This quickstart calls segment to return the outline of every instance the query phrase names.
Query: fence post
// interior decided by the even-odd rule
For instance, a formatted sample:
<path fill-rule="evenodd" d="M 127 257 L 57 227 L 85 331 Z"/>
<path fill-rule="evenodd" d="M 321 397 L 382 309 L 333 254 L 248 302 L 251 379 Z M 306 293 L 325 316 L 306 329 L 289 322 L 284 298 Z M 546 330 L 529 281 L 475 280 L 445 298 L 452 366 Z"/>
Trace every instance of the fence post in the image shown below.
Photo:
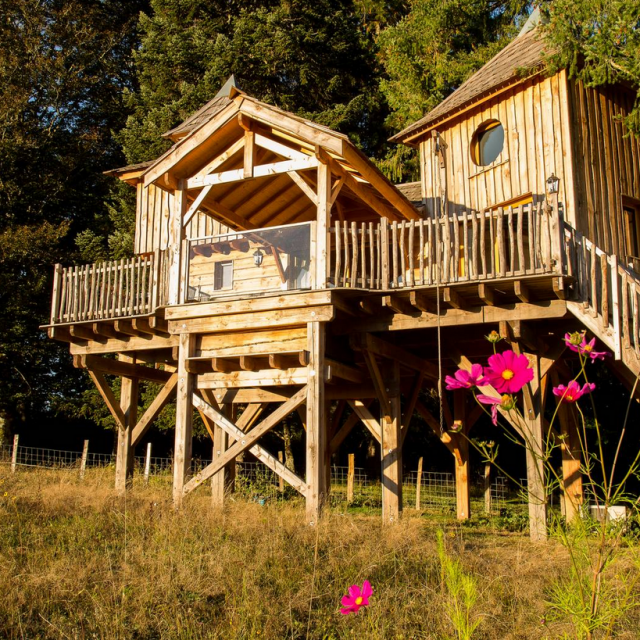
<path fill-rule="evenodd" d="M 485 510 L 489 515 L 492 511 L 491 483 L 491 464 L 487 462 L 484 469 L 484 494 Z"/>
<path fill-rule="evenodd" d="M 355 467 L 355 454 L 348 454 L 348 465 L 347 488 L 347 502 L 349 503 L 353 502 L 354 496 Z"/>
<path fill-rule="evenodd" d="M 421 506 L 421 490 L 423 467 L 423 457 L 419 457 L 418 466 L 416 482 L 416 510 L 420 510 Z"/>
<path fill-rule="evenodd" d="M 11 472 L 14 473 L 16 472 L 18 452 L 19 435 L 15 433 L 13 441 L 12 457 L 11 468 Z"/>
<path fill-rule="evenodd" d="M 283 493 L 285 488 L 284 483 L 284 479 L 280 476 L 278 476 L 278 490 Z M 278 451 L 278 458 L 279 462 L 284 463 L 284 455 L 283 451 Z"/>
<path fill-rule="evenodd" d="M 84 479 L 86 469 L 88 454 L 89 440 L 85 439 L 84 441 L 80 469 L 80 480 Z"/>
<path fill-rule="evenodd" d="M 149 482 L 150 471 L 151 459 L 152 444 L 150 441 L 147 446 L 145 461 L 144 474 L 144 485 L 147 486 Z"/>

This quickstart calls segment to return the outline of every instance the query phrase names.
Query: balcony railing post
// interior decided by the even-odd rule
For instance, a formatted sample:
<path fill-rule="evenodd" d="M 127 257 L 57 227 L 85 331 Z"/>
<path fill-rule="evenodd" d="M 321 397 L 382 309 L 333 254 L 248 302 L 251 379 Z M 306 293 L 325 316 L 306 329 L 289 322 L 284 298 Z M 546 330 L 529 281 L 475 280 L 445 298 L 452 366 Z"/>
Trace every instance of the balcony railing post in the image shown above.
<path fill-rule="evenodd" d="M 159 249 L 155 249 L 153 254 L 152 263 L 152 271 L 151 275 L 152 281 L 152 291 L 149 312 L 153 312 L 158 308 L 159 304 L 160 273 L 161 264 L 161 254 Z"/>
<path fill-rule="evenodd" d="M 553 193 L 548 196 L 546 211 L 549 217 L 548 219 L 550 240 L 551 260 L 551 265 L 557 273 L 564 274 L 565 261 L 564 242 L 564 228 L 563 217 L 559 206 L 557 193 Z"/>
<path fill-rule="evenodd" d="M 54 273 L 52 295 L 52 302 L 50 323 L 53 324 L 60 321 L 59 315 L 60 315 L 61 288 L 63 268 L 61 264 L 56 264 L 54 267 Z"/>
<path fill-rule="evenodd" d="M 380 232 L 381 254 L 381 289 L 389 289 L 389 233 L 388 220 L 383 217 L 380 221 Z"/>

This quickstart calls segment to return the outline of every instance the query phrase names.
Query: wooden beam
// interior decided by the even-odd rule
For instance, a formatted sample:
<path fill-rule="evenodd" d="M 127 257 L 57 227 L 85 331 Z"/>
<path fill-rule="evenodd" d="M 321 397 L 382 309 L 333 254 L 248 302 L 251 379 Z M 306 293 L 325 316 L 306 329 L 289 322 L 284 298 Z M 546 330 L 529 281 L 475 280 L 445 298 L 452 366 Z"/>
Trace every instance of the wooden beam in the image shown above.
<path fill-rule="evenodd" d="M 297 171 L 312 169 L 318 167 L 318 160 L 313 156 L 302 159 L 279 161 L 268 164 L 254 166 L 252 178 L 257 178 L 270 176 Z M 210 185 L 224 184 L 241 181 L 245 179 L 244 168 L 215 173 L 212 173 L 202 177 L 195 177 L 187 180 L 187 189 L 190 190 L 199 188 Z"/>
<path fill-rule="evenodd" d="M 325 400 L 325 383 L 323 374 L 325 370 L 325 324 L 317 322 L 310 322 L 307 326 L 308 343 L 306 348 L 309 352 L 308 378 L 309 382 L 305 390 L 307 412 L 306 417 L 306 479 L 308 487 L 308 492 L 306 498 L 306 520 L 309 525 L 316 526 L 328 497 L 328 492 L 326 467 L 327 461 L 327 404 Z"/>
<path fill-rule="evenodd" d="M 370 352 L 379 356 L 400 362 L 404 366 L 419 372 L 423 372 L 428 377 L 432 379 L 438 379 L 439 374 L 438 367 L 432 363 L 411 353 L 403 348 L 370 334 L 352 336 L 351 345 L 353 349 L 365 349 Z"/>
<path fill-rule="evenodd" d="M 363 373 L 359 368 L 352 366 L 327 358 L 325 360 L 326 374 L 325 378 L 327 382 L 332 382 L 336 378 L 346 380 L 357 383 L 365 383 L 365 377 Z"/>
<path fill-rule="evenodd" d="M 229 148 L 219 155 L 213 160 L 204 166 L 194 177 L 203 177 L 214 171 L 223 164 L 244 147 L 245 142 L 244 137 L 241 137 L 232 144 Z"/>
<path fill-rule="evenodd" d="M 132 445 L 132 432 L 137 420 L 139 384 L 137 379 L 123 377 L 121 380 L 120 407 L 125 417 L 124 428 L 118 428 L 115 477 L 115 488 L 117 493 L 123 497 L 130 485 L 133 474 L 134 460 L 134 453 Z M 119 358 L 123 361 L 122 364 L 134 364 L 136 359 L 120 353 Z"/>
<path fill-rule="evenodd" d="M 353 411 L 337 432 L 332 437 L 329 449 L 331 454 L 335 453 L 344 440 L 355 426 L 360 420 L 359 414 Z M 363 407 L 367 409 L 369 408 L 373 401 L 372 399 L 365 399 L 360 401 Z"/>
<path fill-rule="evenodd" d="M 184 485 L 183 495 L 187 495 L 229 462 L 236 458 L 241 453 L 253 447 L 259 438 L 269 431 L 300 404 L 305 401 L 307 390 L 306 385 L 291 398 L 285 402 L 269 416 L 262 421 L 248 433 L 241 432 L 242 436 L 216 461 L 211 463 Z M 224 429 L 233 430 L 234 426 L 221 414 L 214 410 L 210 406 L 196 400 L 197 395 L 192 394 L 194 404 L 205 412 L 215 422 Z"/>
<path fill-rule="evenodd" d="M 517 279 L 514 283 L 514 293 L 522 302 L 527 303 L 531 302 L 532 297 L 528 286 L 525 282 Z"/>
<path fill-rule="evenodd" d="M 432 314 L 437 314 L 437 307 L 435 301 L 429 300 L 426 295 L 422 292 L 418 291 L 411 291 L 409 300 L 411 305 L 420 311 Z"/>
<path fill-rule="evenodd" d="M 289 146 L 274 140 L 256 132 L 255 141 L 257 145 L 283 157 L 293 160 L 301 160 L 307 158 L 308 156 L 300 151 Z"/>
<path fill-rule="evenodd" d="M 178 380 L 178 373 L 173 373 L 136 425 L 132 432 L 131 441 L 133 447 L 138 445 L 152 423 L 158 416 L 162 410 L 171 399 L 174 393 Z"/>
<path fill-rule="evenodd" d="M 89 370 L 89 375 L 94 383 L 113 417 L 119 429 L 126 429 L 127 420 L 124 413 L 120 407 L 118 401 L 115 397 L 111 388 L 101 372 Z"/>
<path fill-rule="evenodd" d="M 221 219 L 226 223 L 241 230 L 253 230 L 258 227 L 243 217 L 233 211 L 216 200 L 209 199 L 203 208 Z"/>
<path fill-rule="evenodd" d="M 243 171 L 243 178 L 245 179 L 254 177 L 254 167 L 256 159 L 255 134 L 250 130 L 246 130 L 244 136 L 245 143 L 244 146 Z"/>
<path fill-rule="evenodd" d="M 123 359 L 119 360 L 109 359 L 102 357 L 89 354 L 74 356 L 74 363 L 78 362 L 81 367 L 94 371 L 99 371 L 107 374 L 132 378 L 139 378 L 165 384 L 171 378 L 171 374 L 165 371 L 132 363 Z"/>
<path fill-rule="evenodd" d="M 192 400 L 195 376 L 187 371 L 186 365 L 189 358 L 193 356 L 193 352 L 195 348 L 195 335 L 186 333 L 179 336 L 178 365 L 178 383 L 176 391 L 176 418 L 174 456 L 173 501 L 176 508 L 181 506 L 185 486 L 191 466 L 192 448 L 192 430 L 193 404 Z"/>
<path fill-rule="evenodd" d="M 402 453 L 400 384 L 400 364 L 395 360 L 385 371 L 385 384 L 390 390 L 389 406 L 390 414 L 384 413 L 381 419 L 382 438 L 381 443 L 381 454 L 382 512 L 383 524 L 394 524 L 398 522 L 402 511 Z"/>
<path fill-rule="evenodd" d="M 291 179 L 302 191 L 310 200 L 314 206 L 318 206 L 318 198 L 316 193 L 312 189 L 308 183 L 296 172 L 291 172 L 286 173 Z"/>
<path fill-rule="evenodd" d="M 443 290 L 443 301 L 448 304 L 452 307 L 456 309 L 464 309 L 468 308 L 467 302 L 462 298 L 458 292 L 450 287 L 445 287 Z"/>
<path fill-rule="evenodd" d="M 192 203 L 184 214 L 182 222 L 183 226 L 186 226 L 191 220 L 199 209 L 201 205 L 213 187 L 213 185 L 208 185 L 203 187 L 201 191 Z"/>
<path fill-rule="evenodd" d="M 413 315 L 416 310 L 408 300 L 396 294 L 383 296 L 382 301 L 383 306 L 393 310 L 396 313 L 407 315 Z"/>
<path fill-rule="evenodd" d="M 456 488 L 457 520 L 466 520 L 470 518 L 471 503 L 470 498 L 469 476 L 470 472 L 469 447 L 469 442 L 466 436 L 468 432 L 468 427 L 466 423 L 466 391 L 454 391 L 454 420 L 459 421 L 462 425 L 462 433 L 456 439 L 454 445 L 458 453 L 455 466 Z"/>
<path fill-rule="evenodd" d="M 248 448 L 252 454 L 286 481 L 304 496 L 306 495 L 307 489 L 305 482 L 295 474 L 288 469 L 276 458 L 259 445 L 255 444 Z M 255 428 L 247 434 L 244 430 L 239 427 L 240 420 L 236 426 L 220 412 L 194 394 L 193 402 L 196 407 L 206 415 L 230 436 L 236 440 L 235 446 L 243 442 L 246 438 L 252 434 Z M 231 447 L 219 457 L 229 458 L 228 452 L 234 447 Z M 220 469 L 220 458 L 217 462 Z M 235 458 L 238 454 L 232 457 Z M 195 481 L 197 477 L 192 480 Z"/>
<path fill-rule="evenodd" d="M 369 350 L 363 350 L 363 355 L 371 376 L 378 400 L 381 406 L 381 409 L 384 415 L 390 415 L 389 399 L 387 389 L 374 355 Z"/>
<path fill-rule="evenodd" d="M 486 304 L 491 306 L 495 306 L 495 296 L 493 287 L 484 283 L 478 284 L 478 295 L 481 300 Z"/>
<path fill-rule="evenodd" d="M 382 429 L 379 422 L 373 416 L 364 402 L 357 400 L 349 400 L 348 402 L 357 416 L 373 436 L 379 444 L 382 444 Z"/>

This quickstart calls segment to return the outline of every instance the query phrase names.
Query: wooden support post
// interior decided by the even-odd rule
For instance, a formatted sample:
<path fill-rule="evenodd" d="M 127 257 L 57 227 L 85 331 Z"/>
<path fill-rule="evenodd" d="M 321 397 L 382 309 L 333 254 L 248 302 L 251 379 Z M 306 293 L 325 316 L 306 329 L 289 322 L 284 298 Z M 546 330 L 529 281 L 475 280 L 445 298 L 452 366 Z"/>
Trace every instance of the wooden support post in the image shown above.
<path fill-rule="evenodd" d="M 306 407 L 307 411 L 306 424 L 306 480 L 308 487 L 306 499 L 306 512 L 307 522 L 312 526 L 316 524 L 321 514 L 326 498 L 326 472 L 325 467 L 327 442 L 325 409 L 326 411 L 324 375 L 325 333 L 325 324 L 317 322 L 311 322 L 307 326 L 309 359 Z"/>
<path fill-rule="evenodd" d="M 173 201 L 173 206 L 170 212 L 169 225 L 169 231 L 167 253 L 167 258 L 169 262 L 168 275 L 168 304 L 173 305 L 178 304 L 180 297 L 180 275 L 182 260 L 182 245 L 184 237 L 184 233 L 183 218 L 188 209 L 186 185 L 185 181 L 181 180 L 178 189 L 176 189 Z"/>
<path fill-rule="evenodd" d="M 545 482 L 545 460 L 543 424 L 540 373 L 540 359 L 538 355 L 528 354 L 529 360 L 534 370 L 534 378 L 529 384 L 529 393 L 525 388 L 524 435 L 525 439 L 530 532 L 531 539 L 535 541 L 547 539 L 547 502 Z"/>
<path fill-rule="evenodd" d="M 455 445 L 455 467 L 456 489 L 457 517 L 460 521 L 469 519 L 471 507 L 470 502 L 469 479 L 469 443 L 467 437 L 468 431 L 468 427 L 466 419 L 466 397 L 464 391 L 454 391 L 454 420 L 459 421 L 462 427 L 462 432 L 458 434 L 454 441 Z"/>
<path fill-rule="evenodd" d="M 80 467 L 80 471 L 79 475 L 81 480 L 84 479 L 85 474 L 86 470 L 87 460 L 88 456 L 89 440 L 84 440 Z"/>
<path fill-rule="evenodd" d="M 184 333 L 179 335 L 178 358 L 178 380 L 176 400 L 176 415 L 174 461 L 173 494 L 173 501 L 176 508 L 180 507 L 183 499 L 183 489 L 190 471 L 191 463 L 193 403 L 194 374 L 190 374 L 187 370 L 187 359 L 193 356 L 194 345 L 195 341 L 193 335 Z"/>
<path fill-rule="evenodd" d="M 328 284 L 330 265 L 330 242 L 329 233 L 331 210 L 331 171 L 327 162 L 320 161 L 317 168 L 317 206 L 316 229 L 316 251 L 315 260 L 316 264 L 315 281 L 315 287 L 319 289 L 327 288 Z"/>
<path fill-rule="evenodd" d="M 233 491 L 235 480 L 235 460 L 234 460 L 214 474 L 211 479 L 212 493 L 212 503 L 214 507 L 223 507 L 225 495 Z M 225 453 L 232 443 L 229 439 L 228 433 L 222 429 L 219 425 L 214 423 L 213 461 L 217 460 Z M 221 406 L 221 410 L 224 416 L 235 424 L 234 407 L 232 404 L 226 404 Z"/>
<path fill-rule="evenodd" d="M 347 487 L 347 504 L 353 502 L 354 496 L 355 470 L 355 454 L 348 454 L 348 464 Z"/>
<path fill-rule="evenodd" d="M 149 482 L 151 463 L 152 444 L 150 441 L 147 445 L 145 460 L 144 475 L 144 486 L 148 486 Z"/>
<path fill-rule="evenodd" d="M 492 513 L 492 507 L 491 484 L 491 464 L 486 461 L 484 471 L 484 497 L 485 511 L 488 515 Z"/>
<path fill-rule="evenodd" d="M 399 365 L 398 361 L 392 361 L 386 369 L 385 373 L 384 388 L 388 398 L 388 414 L 384 409 L 381 417 L 382 437 L 381 453 L 382 461 L 382 515 L 384 524 L 393 524 L 398 522 L 402 511 L 402 440 L 401 427 L 400 384 Z"/>
<path fill-rule="evenodd" d="M 422 483 L 423 463 L 423 457 L 419 457 L 418 466 L 416 482 L 416 510 L 421 510 L 421 487 Z"/>
<path fill-rule="evenodd" d="M 13 440 L 12 456 L 11 463 L 11 473 L 15 473 L 17 469 L 18 452 L 19 442 L 19 434 L 15 434 Z"/>
<path fill-rule="evenodd" d="M 284 492 L 285 487 L 284 480 L 280 475 L 278 478 L 278 488 L 281 493 Z M 278 459 L 280 463 L 284 464 L 284 455 L 283 451 L 278 451 Z"/>
<path fill-rule="evenodd" d="M 132 433 L 137 421 L 138 397 L 138 378 L 121 377 L 120 407 L 125 419 L 124 425 L 118 428 L 118 437 L 116 457 L 115 488 L 118 495 L 122 496 L 130 486 L 133 474 L 134 457 L 132 443 Z M 135 365 L 135 358 L 123 354 L 119 354 L 118 361 Z"/>
<path fill-rule="evenodd" d="M 581 470 L 582 456 L 578 428 L 578 421 L 574 407 L 565 403 L 561 403 L 558 409 L 558 417 L 560 424 L 560 430 L 563 437 L 561 444 L 562 468 L 562 481 L 564 512 L 566 520 L 570 522 L 580 516 L 580 510 L 583 500 L 582 474 Z M 557 370 L 552 370 L 551 375 L 553 384 L 558 385 L 560 381 Z"/>

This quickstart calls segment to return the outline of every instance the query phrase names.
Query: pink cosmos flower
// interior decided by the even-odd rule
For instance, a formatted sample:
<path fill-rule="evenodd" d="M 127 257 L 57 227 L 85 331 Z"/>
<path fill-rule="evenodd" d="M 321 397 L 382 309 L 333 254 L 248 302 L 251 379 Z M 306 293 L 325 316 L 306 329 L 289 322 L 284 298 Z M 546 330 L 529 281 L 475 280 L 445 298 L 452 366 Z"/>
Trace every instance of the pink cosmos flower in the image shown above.
<path fill-rule="evenodd" d="M 500 397 L 494 397 L 480 394 L 475 397 L 480 403 L 484 404 L 491 405 L 491 415 L 494 426 L 497 426 L 498 412 L 498 408 L 500 407 L 507 411 L 513 409 L 515 406 L 514 398 L 508 394 L 504 394 Z"/>
<path fill-rule="evenodd" d="M 599 359 L 603 361 L 606 356 L 612 355 L 610 353 L 605 351 L 601 352 L 594 350 L 596 339 L 592 338 L 588 343 L 586 340 L 585 332 L 576 332 L 572 333 L 566 333 L 564 339 L 566 346 L 573 351 L 585 356 L 593 360 Z"/>
<path fill-rule="evenodd" d="M 478 385 L 484 384 L 483 371 L 482 365 L 477 364 L 473 364 L 470 371 L 460 369 L 456 371 L 453 377 L 447 375 L 445 379 L 447 390 L 462 389 L 468 389 Z"/>
<path fill-rule="evenodd" d="M 485 369 L 485 384 L 491 384 L 499 393 L 517 393 L 529 382 L 533 379 L 534 373 L 525 355 L 517 355 L 511 350 L 507 350 L 503 352 L 492 356 L 488 358 L 489 368 Z"/>
<path fill-rule="evenodd" d="M 568 386 L 563 385 L 559 385 L 553 388 L 553 394 L 560 398 L 562 402 L 574 403 L 584 395 L 591 393 L 597 386 L 593 383 L 585 383 L 581 389 L 577 381 L 573 380 L 568 383 Z"/>
<path fill-rule="evenodd" d="M 341 604 L 342 602 L 341 614 L 346 615 L 353 613 L 357 613 L 361 607 L 369 605 L 369 598 L 372 594 L 372 588 L 368 580 L 365 580 L 361 588 L 357 585 L 353 585 L 349 587 L 349 594 L 342 597 Z"/>

